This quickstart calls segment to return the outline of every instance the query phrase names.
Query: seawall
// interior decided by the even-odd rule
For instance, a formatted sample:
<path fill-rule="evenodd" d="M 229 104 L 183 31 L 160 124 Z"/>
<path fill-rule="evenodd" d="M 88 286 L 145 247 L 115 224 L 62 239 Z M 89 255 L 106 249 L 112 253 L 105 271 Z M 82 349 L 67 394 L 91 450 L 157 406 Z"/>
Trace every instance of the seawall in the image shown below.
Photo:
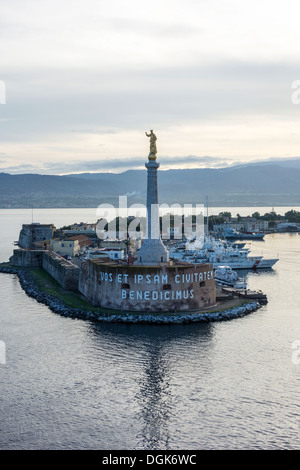
<path fill-rule="evenodd" d="M 112 313 L 99 310 L 99 312 L 80 309 L 67 306 L 65 303 L 53 295 L 48 294 L 40 290 L 30 273 L 20 267 L 16 267 L 2 265 L 0 268 L 0 273 L 14 274 L 18 276 L 21 286 L 28 296 L 47 306 L 51 311 L 62 316 L 67 317 L 98 322 L 129 323 L 162 324 L 182 324 L 186 323 L 226 321 L 242 317 L 258 310 L 261 306 L 258 302 L 254 301 L 220 311 L 208 312 L 188 312 L 176 314 L 159 314 L 126 312 Z"/>

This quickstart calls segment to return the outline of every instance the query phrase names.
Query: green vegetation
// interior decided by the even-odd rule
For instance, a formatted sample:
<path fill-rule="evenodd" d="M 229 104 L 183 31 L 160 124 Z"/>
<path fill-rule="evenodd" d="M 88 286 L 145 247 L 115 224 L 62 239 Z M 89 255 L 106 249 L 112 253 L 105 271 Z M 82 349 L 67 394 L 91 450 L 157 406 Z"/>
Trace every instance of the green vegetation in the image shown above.
<path fill-rule="evenodd" d="M 96 312 L 100 312 L 99 308 L 95 307 L 84 300 L 79 292 L 72 292 L 64 290 L 58 282 L 49 274 L 42 268 L 33 267 L 31 268 L 26 268 L 30 273 L 37 286 L 41 291 L 53 296 L 64 302 L 65 305 L 70 307 L 75 308 Z"/>
<path fill-rule="evenodd" d="M 300 223 L 300 213 L 299 211 L 291 210 L 285 213 L 285 218 L 286 218 L 288 222 L 296 223 Z"/>
<path fill-rule="evenodd" d="M 262 215 L 257 211 L 250 215 L 246 216 L 246 217 L 255 219 L 260 220 L 268 221 L 270 227 L 275 226 L 279 222 L 287 222 L 300 223 L 300 212 L 295 210 L 291 210 L 287 211 L 284 215 L 277 214 L 274 210 L 266 213 Z M 209 217 L 209 225 L 216 224 L 222 224 L 226 221 L 229 221 L 231 217 L 231 212 L 222 212 L 218 215 Z M 237 221 L 241 221 L 242 217 L 238 213 L 236 217 Z"/>
<path fill-rule="evenodd" d="M 30 272 L 31 275 L 39 290 L 62 301 L 66 307 L 70 307 L 84 311 L 110 315 L 113 314 L 118 314 L 123 313 L 119 310 L 101 307 L 97 307 L 84 300 L 80 292 L 66 291 L 62 287 L 55 279 L 42 268 L 34 267 L 22 268 Z M 146 315 L 150 312 L 143 312 L 127 311 L 126 314 L 144 314 Z M 159 312 L 151 312 L 151 315 L 162 314 Z M 168 312 L 163 315 L 172 315 L 172 312 Z"/>
<path fill-rule="evenodd" d="M 219 215 L 220 217 L 227 218 L 231 218 L 232 215 L 231 212 L 227 211 L 223 211 L 225 212 L 220 212 Z"/>

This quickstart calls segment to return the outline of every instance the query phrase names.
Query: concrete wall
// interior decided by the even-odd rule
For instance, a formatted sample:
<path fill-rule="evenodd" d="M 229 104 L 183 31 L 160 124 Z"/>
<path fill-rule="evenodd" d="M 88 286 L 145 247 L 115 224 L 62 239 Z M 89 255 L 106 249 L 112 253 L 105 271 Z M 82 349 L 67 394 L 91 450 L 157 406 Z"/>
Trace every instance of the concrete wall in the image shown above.
<path fill-rule="evenodd" d="M 126 311 L 136 311 L 169 312 L 189 310 L 196 310 L 216 304 L 216 289 L 213 274 L 213 266 L 209 264 L 198 265 L 186 264 L 156 266 L 120 265 L 93 260 L 89 260 L 81 266 L 78 289 L 94 305 Z"/>

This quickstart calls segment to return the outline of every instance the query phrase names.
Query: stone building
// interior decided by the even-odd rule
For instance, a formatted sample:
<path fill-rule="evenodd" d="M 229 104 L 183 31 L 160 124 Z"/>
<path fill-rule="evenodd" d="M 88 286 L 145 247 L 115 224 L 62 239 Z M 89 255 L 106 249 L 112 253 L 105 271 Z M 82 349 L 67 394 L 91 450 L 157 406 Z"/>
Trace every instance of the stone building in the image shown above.
<path fill-rule="evenodd" d="M 50 241 L 52 239 L 55 228 L 53 224 L 47 224 L 33 223 L 31 224 L 23 224 L 19 236 L 18 245 L 22 248 L 31 249 Z"/>
<path fill-rule="evenodd" d="M 80 234 L 82 235 L 78 235 L 72 236 L 67 238 L 67 240 L 74 241 L 78 241 L 80 247 L 80 251 L 83 252 L 89 247 L 93 246 L 94 244 L 94 242 L 87 236 Z"/>
<path fill-rule="evenodd" d="M 55 253 L 68 256 L 73 257 L 79 254 L 80 252 L 80 245 L 78 240 L 65 240 L 55 239 L 50 241 L 50 249 L 54 251 Z"/>
<path fill-rule="evenodd" d="M 79 289 L 91 303 L 104 307 L 127 311 L 168 312 L 199 310 L 216 303 L 216 290 L 212 264 L 193 265 L 188 263 L 167 263 L 155 266 L 122 265 L 110 262 L 106 263 L 100 260 L 91 260 L 81 265 L 79 284 Z"/>

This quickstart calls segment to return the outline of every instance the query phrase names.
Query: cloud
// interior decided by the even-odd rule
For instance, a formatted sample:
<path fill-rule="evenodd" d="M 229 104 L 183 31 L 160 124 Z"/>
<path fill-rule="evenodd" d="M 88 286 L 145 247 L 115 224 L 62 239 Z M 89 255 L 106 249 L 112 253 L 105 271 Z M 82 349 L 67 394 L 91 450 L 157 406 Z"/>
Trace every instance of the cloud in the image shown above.
<path fill-rule="evenodd" d="M 75 129 L 70 131 L 75 133 L 82 134 L 96 134 L 103 135 L 112 134 L 116 134 L 118 131 L 115 129 L 94 129 L 89 128 L 85 129 Z"/>
<path fill-rule="evenodd" d="M 37 172 L 37 167 L 36 165 L 28 164 L 19 164 L 21 165 L 10 166 L 6 166 L 2 168 L 1 169 L 2 172 L 19 173 L 28 173 L 28 172 L 32 173 Z"/>
<path fill-rule="evenodd" d="M 14 166 L 5 166 L 2 171 L 13 173 L 25 173 L 32 172 L 46 174 L 63 174 L 89 172 L 120 172 L 132 169 L 144 169 L 146 157 L 134 157 L 132 158 L 106 158 L 99 160 L 63 162 L 49 162 L 35 166 L 30 164 L 22 164 Z M 171 169 L 187 167 L 198 168 L 216 168 L 225 167 L 229 165 L 228 161 L 219 158 L 206 156 L 198 156 L 190 155 L 178 157 L 161 156 L 159 160 L 161 164 L 161 169 Z"/>
<path fill-rule="evenodd" d="M 176 42 L 191 36 L 197 35 L 204 30 L 197 25 L 185 24 L 178 20 L 170 22 L 165 21 L 164 17 L 154 18 L 152 20 L 137 18 L 120 17 L 112 18 L 102 19 L 102 27 L 106 29 L 110 35 L 114 32 L 122 35 L 127 34 L 133 36 L 143 37 L 144 36 L 149 36 L 151 40 L 159 36 L 161 39 L 170 38 Z"/>
<path fill-rule="evenodd" d="M 135 160 L 146 151 L 141 135 L 146 129 L 155 128 L 159 133 L 160 154 L 169 155 L 181 165 L 206 164 L 184 155 L 208 155 L 218 157 L 223 164 L 231 164 L 232 159 L 251 159 L 282 154 L 289 156 L 297 154 L 300 143 L 299 128 L 300 108 L 291 104 L 291 82 L 300 78 L 298 51 L 300 36 L 298 21 L 299 4 L 293 0 L 284 3 L 255 0 L 248 4 L 235 0 L 222 2 L 215 0 L 188 0 L 181 2 L 154 0 L 145 8 L 144 2 L 116 0 L 109 2 L 71 0 L 46 2 L 12 0 L 1 5 L 1 78 L 7 85 L 7 104 L 1 107 L 0 134 L 3 152 L 12 155 L 11 168 L 25 168 L 26 164 L 38 169 L 60 172 L 66 167 L 75 172 L 83 165 L 87 168 L 125 168 L 128 162 L 137 168 L 142 164 Z M 219 165 L 218 161 L 211 160 L 208 165 Z M 169 166 L 175 164 L 167 160 Z"/>

